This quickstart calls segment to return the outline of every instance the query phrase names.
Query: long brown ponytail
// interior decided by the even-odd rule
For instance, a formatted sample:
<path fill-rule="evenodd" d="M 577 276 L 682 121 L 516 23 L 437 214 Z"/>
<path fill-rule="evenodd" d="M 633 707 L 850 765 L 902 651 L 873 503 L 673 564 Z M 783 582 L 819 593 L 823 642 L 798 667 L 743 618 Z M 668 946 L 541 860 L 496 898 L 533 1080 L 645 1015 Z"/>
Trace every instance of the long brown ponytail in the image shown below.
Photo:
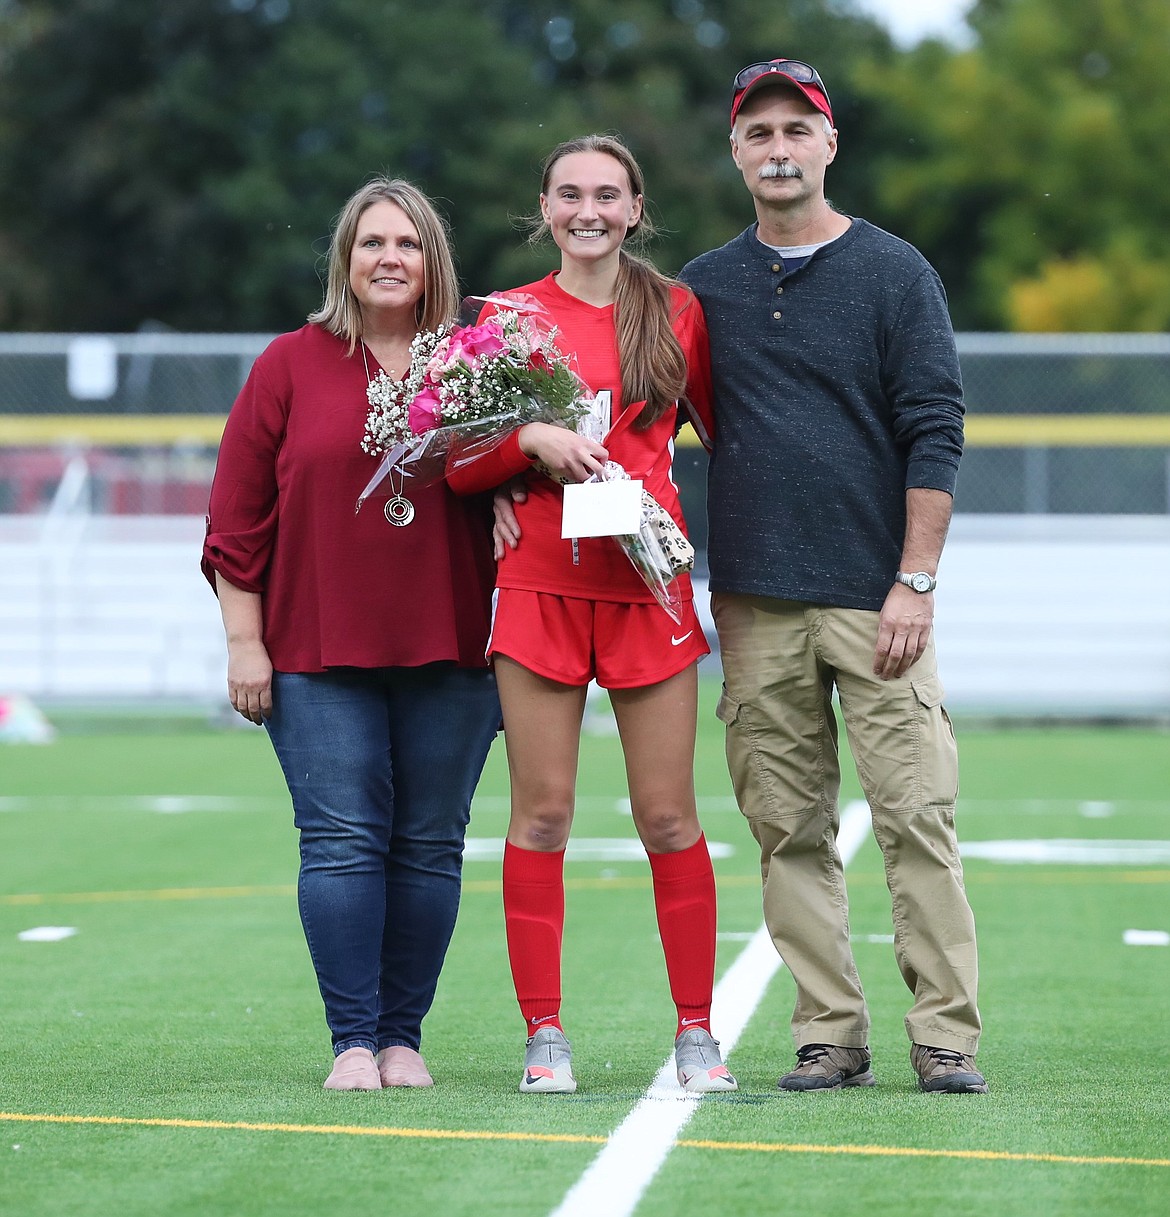
<path fill-rule="evenodd" d="M 622 250 L 616 290 L 615 322 L 622 379 L 622 396 L 625 403 L 646 400 L 646 405 L 636 421 L 640 428 L 649 427 L 685 393 L 687 374 L 685 357 L 671 324 L 671 280 L 642 258 L 627 253 Z"/>
<path fill-rule="evenodd" d="M 645 400 L 646 404 L 637 421 L 638 428 L 646 428 L 663 415 L 685 391 L 687 372 L 685 356 L 672 328 L 671 290 L 678 282 L 661 273 L 646 259 L 621 250 L 615 294 L 615 324 L 624 404 Z M 598 152 L 612 157 L 625 169 L 633 195 L 644 197 L 641 217 L 625 234 L 643 243 L 653 236 L 653 225 L 647 216 L 643 174 L 631 151 L 614 135 L 593 134 L 566 141 L 551 151 L 543 166 L 541 192 L 547 195 L 554 165 L 564 156 L 584 152 Z"/>

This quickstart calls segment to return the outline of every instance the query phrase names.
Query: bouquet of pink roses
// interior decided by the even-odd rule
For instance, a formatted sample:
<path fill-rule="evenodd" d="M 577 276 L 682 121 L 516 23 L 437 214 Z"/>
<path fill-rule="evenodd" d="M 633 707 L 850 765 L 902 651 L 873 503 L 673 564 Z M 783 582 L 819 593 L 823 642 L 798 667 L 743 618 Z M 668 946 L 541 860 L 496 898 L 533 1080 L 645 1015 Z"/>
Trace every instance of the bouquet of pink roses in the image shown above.
<path fill-rule="evenodd" d="M 513 295 L 470 299 L 495 306 L 497 311 L 480 324 L 418 334 L 411 346 L 411 369 L 400 382 L 380 373 L 368 383 L 369 410 L 362 447 L 370 455 L 382 454 L 382 461 L 357 501 L 357 511 L 382 482 L 390 478 L 393 495 L 384 508 L 388 522 L 405 527 L 414 519 L 414 506 L 403 493 L 405 477 L 424 485 L 489 452 L 516 428 L 533 421 L 557 423 L 601 441 L 610 424 L 596 413 L 593 395 L 555 344 L 557 331 L 543 306 L 531 296 Z M 693 549 L 666 511 L 644 491 L 638 532 L 613 537 L 668 615 L 680 622 L 682 605 L 674 579 L 693 564 Z M 609 461 L 600 480 L 629 477 L 620 465 Z"/>
<path fill-rule="evenodd" d="M 533 421 L 560 423 L 572 429 L 589 411 L 591 394 L 555 344 L 557 328 L 549 323 L 543 306 L 529 296 L 471 298 L 497 306 L 497 311 L 480 324 L 420 333 L 411 345 L 411 369 L 400 382 L 380 371 L 367 386 L 370 405 L 362 446 L 370 455 L 384 454 L 378 469 L 358 500 L 357 509 L 394 469 L 425 484 L 440 478 L 453 467 L 479 457 L 500 443 L 513 429 Z"/>

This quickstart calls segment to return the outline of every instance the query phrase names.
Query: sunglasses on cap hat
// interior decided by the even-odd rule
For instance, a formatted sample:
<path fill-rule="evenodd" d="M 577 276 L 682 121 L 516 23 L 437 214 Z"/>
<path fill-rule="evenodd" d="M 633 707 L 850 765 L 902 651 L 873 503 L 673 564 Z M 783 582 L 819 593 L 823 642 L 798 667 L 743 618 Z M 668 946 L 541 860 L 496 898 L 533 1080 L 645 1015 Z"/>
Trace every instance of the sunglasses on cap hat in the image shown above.
<path fill-rule="evenodd" d="M 744 68 L 734 77 L 731 116 L 732 123 L 751 88 L 767 76 L 779 76 L 795 86 L 815 108 L 825 115 L 832 123 L 831 103 L 823 81 L 814 67 L 802 61 L 790 59 L 779 59 L 770 61 L 755 63 Z"/>

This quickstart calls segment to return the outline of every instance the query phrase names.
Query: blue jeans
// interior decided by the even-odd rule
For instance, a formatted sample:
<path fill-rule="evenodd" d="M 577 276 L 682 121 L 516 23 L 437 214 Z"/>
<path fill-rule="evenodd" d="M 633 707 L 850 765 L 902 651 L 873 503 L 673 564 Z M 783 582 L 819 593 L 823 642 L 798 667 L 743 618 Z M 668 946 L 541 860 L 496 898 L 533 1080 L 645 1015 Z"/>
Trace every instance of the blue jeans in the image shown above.
<path fill-rule="evenodd" d="M 396 1044 L 419 1049 L 422 1020 L 430 1008 L 459 907 L 463 847 L 472 796 L 501 718 L 493 674 L 438 662 L 418 668 L 336 669 L 320 674 L 273 673 L 273 713 L 266 726 L 288 785 L 300 838 L 299 909 L 336 1054 L 357 1046 L 377 1051 Z"/>

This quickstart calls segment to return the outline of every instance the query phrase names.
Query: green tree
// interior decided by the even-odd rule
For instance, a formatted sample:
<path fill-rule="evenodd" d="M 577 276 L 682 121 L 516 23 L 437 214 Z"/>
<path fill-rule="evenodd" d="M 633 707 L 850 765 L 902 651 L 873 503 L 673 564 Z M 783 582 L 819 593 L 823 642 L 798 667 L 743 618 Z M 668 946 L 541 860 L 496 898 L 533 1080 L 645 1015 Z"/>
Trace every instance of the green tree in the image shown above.
<path fill-rule="evenodd" d="M 332 218 L 349 193 L 377 171 L 402 172 L 440 198 L 463 205 L 472 192 L 489 208 L 518 167 L 511 130 L 495 116 L 533 104 L 539 91 L 524 56 L 511 50 L 486 4 L 447 0 L 440 5 L 350 0 L 32 0 L 0 10 L 6 49 L 0 64 L 0 243 L 0 323 L 8 328 L 133 329 L 146 318 L 192 330 L 289 328 L 321 298 L 316 263 Z"/>
<path fill-rule="evenodd" d="M 907 142 L 882 158 L 880 195 L 888 208 L 913 216 L 918 239 L 947 281 L 959 324 L 971 328 L 1163 329 L 1170 325 L 1170 265 L 1164 236 L 1170 223 L 1170 143 L 1170 93 L 1163 80 L 1170 46 L 1170 6 L 1159 0 L 979 0 L 969 19 L 979 38 L 975 48 L 959 53 L 928 43 L 894 63 L 870 66 L 858 75 L 861 88 L 893 105 Z"/>
<path fill-rule="evenodd" d="M 831 194 L 843 210 L 889 218 L 879 205 L 867 159 L 880 118 L 852 84 L 857 65 L 893 51 L 887 33 L 847 4 L 825 0 L 777 0 L 747 4 L 739 0 L 594 0 L 587 4 L 532 3 L 524 6 L 531 21 L 526 28 L 537 74 L 549 84 L 550 102 L 541 154 L 558 139 L 591 130 L 618 131 L 629 143 L 645 170 L 653 215 L 662 233 L 654 253 L 662 268 L 673 272 L 696 253 L 727 241 L 754 220 L 751 202 L 728 152 L 731 79 L 744 64 L 781 55 L 810 60 L 823 70 L 847 150 L 832 169 Z M 535 174 L 517 206 L 531 211 L 535 204 Z"/>
<path fill-rule="evenodd" d="M 273 330 L 293 327 L 320 301 L 319 263 L 332 217 L 352 190 L 377 171 L 407 175 L 437 199 L 453 224 L 462 277 L 469 291 L 505 287 L 543 273 L 554 262 L 551 251 L 530 250 L 510 220 L 536 211 L 539 164 L 557 140 L 597 129 L 621 132 L 644 164 L 662 239 L 652 252 L 665 269 L 674 270 L 697 251 L 725 241 L 751 222 L 750 202 L 727 152 L 727 110 L 732 75 L 743 63 L 784 53 L 824 67 L 846 149 L 833 172 L 833 196 L 844 209 L 885 219 L 869 162 L 885 120 L 852 83 L 857 65 L 892 53 L 887 35 L 838 0 L 587 0 L 430 0 L 0 0 L 0 326 L 11 329 L 126 330 L 151 321 L 187 330 Z"/>

